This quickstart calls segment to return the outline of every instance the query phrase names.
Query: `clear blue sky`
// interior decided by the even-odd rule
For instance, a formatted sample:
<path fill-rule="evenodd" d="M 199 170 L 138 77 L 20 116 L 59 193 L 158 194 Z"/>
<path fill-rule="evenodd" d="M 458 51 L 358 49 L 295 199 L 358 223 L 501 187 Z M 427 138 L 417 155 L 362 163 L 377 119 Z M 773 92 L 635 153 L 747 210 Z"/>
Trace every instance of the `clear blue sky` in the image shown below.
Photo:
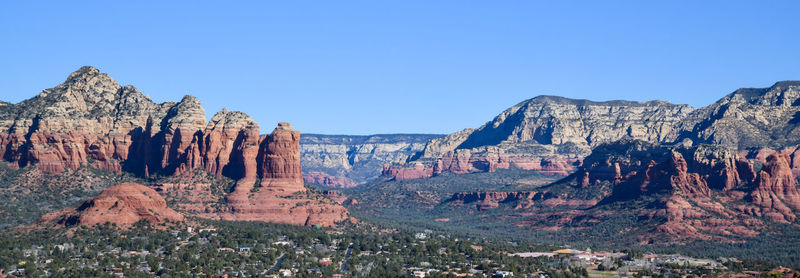
<path fill-rule="evenodd" d="M 661 99 L 703 107 L 739 87 L 768 87 L 776 81 L 800 79 L 800 1 L 424 1 L 265 1 L 241 2 L 113 1 L 1 1 L 0 10 L 0 99 L 16 103 L 62 82 L 68 74 L 84 65 L 93 65 L 125 85 L 132 84 L 157 101 L 178 100 L 185 94 L 196 95 L 203 103 L 209 116 L 224 107 L 250 113 L 268 133 L 278 121 L 289 121 L 302 132 L 338 134 L 405 133 L 447 133 L 484 124 L 501 111 L 521 101 L 542 94 L 597 100 L 621 99 L 642 100 Z"/>

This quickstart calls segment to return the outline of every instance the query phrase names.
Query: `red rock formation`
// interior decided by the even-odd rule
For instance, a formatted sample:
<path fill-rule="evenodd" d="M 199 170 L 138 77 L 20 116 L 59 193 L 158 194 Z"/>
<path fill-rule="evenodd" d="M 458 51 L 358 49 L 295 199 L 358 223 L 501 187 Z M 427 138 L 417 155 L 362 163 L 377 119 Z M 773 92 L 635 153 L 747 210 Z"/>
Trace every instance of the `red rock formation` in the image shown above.
<path fill-rule="evenodd" d="M 231 207 L 221 215 L 209 212 L 203 217 L 261 221 L 272 221 L 295 224 L 315 224 L 332 225 L 347 218 L 349 213 L 343 207 L 318 196 L 300 195 L 305 190 L 300 162 L 299 145 L 300 132 L 294 131 L 288 123 L 280 123 L 271 135 L 259 138 L 259 125 L 244 113 L 221 110 L 205 125 L 205 112 L 196 98 L 187 95 L 179 103 L 169 102 L 157 104 L 131 86 L 122 87 L 107 75 L 91 67 L 84 67 L 72 74 L 64 83 L 33 98 L 14 105 L 3 103 L 0 107 L 0 159 L 9 162 L 12 167 L 24 167 L 35 164 L 40 170 L 56 173 L 89 165 L 118 172 L 127 171 L 146 177 L 154 173 L 169 176 L 195 173 L 194 169 L 203 169 L 218 177 L 224 176 L 236 180 L 234 191 L 226 198 Z M 259 189 L 255 184 L 260 177 Z"/>
<path fill-rule="evenodd" d="M 232 207 L 232 211 L 206 216 L 210 218 L 218 218 L 223 220 L 246 221 L 259 221 L 290 224 L 297 225 L 311 225 L 318 224 L 324 226 L 333 226 L 348 219 L 350 214 L 344 207 L 332 201 L 318 200 L 301 195 L 291 196 L 279 196 L 272 192 L 265 190 L 260 190 L 249 195 L 247 199 L 231 200 L 229 197 L 229 203 Z"/>
<path fill-rule="evenodd" d="M 235 180 L 242 179 L 253 181 L 257 178 L 256 173 L 255 157 L 258 151 L 259 131 L 259 126 L 250 116 L 238 111 L 232 112 L 224 109 L 212 117 L 203 133 L 203 143 L 200 151 L 205 170 L 219 176 L 226 176 Z"/>
<path fill-rule="evenodd" d="M 323 172 L 311 171 L 313 172 L 305 172 L 303 175 L 303 181 L 306 183 L 313 183 L 321 185 L 328 187 L 337 188 L 349 188 L 357 186 L 358 184 L 351 180 L 345 177 L 339 176 L 333 176 Z"/>
<path fill-rule="evenodd" d="M 44 225 L 53 224 L 68 226 L 83 225 L 90 226 L 107 223 L 112 223 L 124 227 L 143 220 L 155 224 L 160 224 L 168 222 L 179 222 L 184 220 L 183 216 L 166 206 L 166 201 L 155 190 L 136 183 L 122 183 L 104 190 L 97 196 L 90 199 L 77 208 L 73 208 L 46 214 L 40 218 L 39 223 Z"/>
<path fill-rule="evenodd" d="M 259 174 L 261 178 L 261 185 L 264 189 L 286 193 L 292 193 L 305 190 L 300 162 L 299 142 L 300 138 L 300 131 L 294 131 L 289 123 L 285 122 L 281 122 L 272 133 L 264 138 L 261 143 L 261 148 L 258 156 L 259 168 Z"/>
<path fill-rule="evenodd" d="M 677 152 L 672 152 L 671 156 L 665 161 L 661 162 L 651 161 L 645 168 L 616 187 L 609 199 L 628 199 L 637 197 L 641 195 L 660 194 L 669 193 L 675 190 L 679 191 L 685 194 L 694 196 L 699 195 L 708 196 L 711 192 L 705 180 L 696 173 L 689 173 L 687 163 L 683 156 Z"/>
<path fill-rule="evenodd" d="M 434 167 L 428 167 L 421 163 L 416 163 L 411 166 L 401 165 L 389 165 L 391 164 L 384 165 L 384 167 L 382 175 L 388 178 L 398 180 L 406 180 L 424 178 L 430 177 L 434 175 Z"/>
<path fill-rule="evenodd" d="M 793 222 L 796 218 L 794 211 L 800 210 L 800 193 L 796 186 L 796 180 L 792 172 L 788 162 L 787 155 L 778 153 L 774 153 L 767 157 L 762 169 L 758 174 L 756 181 L 757 186 L 750 194 L 753 203 L 761 207 L 763 215 L 775 221 L 786 222 Z"/>
<path fill-rule="evenodd" d="M 238 180 L 233 192 L 226 197 L 231 210 L 214 215 L 206 215 L 205 217 L 217 218 L 225 220 L 273 222 L 300 225 L 310 225 L 317 224 L 325 226 L 332 226 L 349 218 L 349 212 L 343 207 L 337 203 L 307 196 L 303 182 L 300 164 L 299 145 L 300 132 L 292 130 L 290 123 L 279 123 L 278 127 L 269 136 L 263 136 L 258 144 L 248 143 L 237 145 L 243 159 L 244 170 L 243 177 Z M 252 142 L 250 135 L 240 136 L 241 142 Z M 255 188 L 256 178 L 261 178 L 260 186 Z"/>

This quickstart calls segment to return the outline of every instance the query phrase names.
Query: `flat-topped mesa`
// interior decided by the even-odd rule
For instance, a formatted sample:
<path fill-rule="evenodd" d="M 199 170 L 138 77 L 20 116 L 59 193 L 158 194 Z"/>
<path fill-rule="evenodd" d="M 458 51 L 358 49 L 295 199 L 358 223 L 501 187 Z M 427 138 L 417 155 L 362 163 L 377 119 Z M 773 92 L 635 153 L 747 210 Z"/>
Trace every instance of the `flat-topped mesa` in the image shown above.
<path fill-rule="evenodd" d="M 281 122 L 270 135 L 263 136 L 261 142 L 261 146 L 258 157 L 258 174 L 261 179 L 261 185 L 263 189 L 286 193 L 292 193 L 305 190 L 300 162 L 300 153 L 299 148 L 300 136 L 301 132 L 293 130 L 291 125 L 286 122 Z"/>

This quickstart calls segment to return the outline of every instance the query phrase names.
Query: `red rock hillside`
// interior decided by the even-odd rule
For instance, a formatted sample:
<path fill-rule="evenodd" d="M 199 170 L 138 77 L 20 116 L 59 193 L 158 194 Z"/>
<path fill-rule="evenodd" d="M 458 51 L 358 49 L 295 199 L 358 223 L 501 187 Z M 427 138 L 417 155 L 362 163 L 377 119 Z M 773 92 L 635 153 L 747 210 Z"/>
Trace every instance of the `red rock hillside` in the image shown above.
<path fill-rule="evenodd" d="M 702 145 L 694 147 L 664 146 L 638 140 L 625 140 L 599 146 L 586 158 L 578 171 L 569 177 L 531 191 L 505 192 L 466 192 L 453 194 L 445 203 L 479 211 L 505 209 L 510 217 L 517 217 L 517 225 L 534 229 L 557 230 L 567 227 L 580 228 L 590 227 L 622 211 L 633 213 L 641 224 L 625 232 L 637 235 L 643 243 L 690 239 L 713 240 L 728 240 L 732 237 L 752 237 L 764 232 L 770 222 L 796 223 L 800 212 L 800 192 L 795 174 L 797 147 L 790 147 L 780 151 L 762 149 L 740 154 L 722 146 Z M 764 164 L 756 175 L 754 167 L 757 161 Z"/>
<path fill-rule="evenodd" d="M 121 183 L 104 190 L 97 196 L 86 201 L 80 207 L 67 209 L 47 214 L 40 218 L 39 223 L 45 225 L 56 225 L 71 226 L 82 225 L 91 226 L 108 222 L 117 224 L 119 226 L 129 226 L 143 220 L 155 224 L 161 224 L 169 222 L 180 222 L 184 220 L 183 215 L 167 207 L 165 199 L 154 190 L 148 187 L 134 183 Z"/>

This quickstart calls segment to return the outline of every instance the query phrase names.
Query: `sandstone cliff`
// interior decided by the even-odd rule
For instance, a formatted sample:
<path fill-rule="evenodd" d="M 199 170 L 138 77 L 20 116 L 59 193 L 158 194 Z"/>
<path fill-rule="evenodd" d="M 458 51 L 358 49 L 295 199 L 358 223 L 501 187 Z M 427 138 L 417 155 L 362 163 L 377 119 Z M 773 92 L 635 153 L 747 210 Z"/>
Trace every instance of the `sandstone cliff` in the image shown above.
<path fill-rule="evenodd" d="M 761 207 L 760 211 L 756 211 L 757 215 L 763 215 L 775 221 L 782 222 L 791 222 L 797 219 L 796 213 L 800 212 L 800 191 L 796 188 L 797 178 L 793 175 L 785 154 L 775 153 L 768 157 L 762 169 L 758 174 L 756 181 L 756 187 L 750 194 L 753 203 Z"/>
<path fill-rule="evenodd" d="M 302 178 L 299 149 L 300 133 L 293 130 L 288 123 L 280 123 L 273 133 L 267 136 L 260 136 L 259 125 L 244 113 L 221 110 L 206 124 L 204 111 L 199 101 L 191 96 L 186 96 L 179 102 L 155 103 L 132 86 L 120 86 L 112 78 L 92 67 L 83 67 L 69 76 L 65 83 L 44 91 L 35 97 L 15 105 L 7 104 L 0 105 L 0 154 L 10 167 L 19 168 L 34 165 L 44 171 L 55 173 L 92 166 L 117 172 L 127 171 L 146 178 L 154 174 L 162 176 L 190 174 L 199 168 L 218 176 L 236 180 L 237 184 L 228 199 L 234 214 L 226 216 L 244 220 L 271 221 L 278 218 L 282 222 L 297 224 L 321 223 L 331 225 L 347 218 L 347 212 L 342 206 L 330 205 L 311 196 L 285 197 L 305 190 Z M 251 213 L 251 207 L 285 205 L 279 199 L 292 199 L 293 211 L 256 209 L 260 216 L 241 216 L 236 213 Z M 248 196 L 259 179 L 261 199 L 250 203 Z M 238 206 L 247 202 L 247 209 Z"/>

